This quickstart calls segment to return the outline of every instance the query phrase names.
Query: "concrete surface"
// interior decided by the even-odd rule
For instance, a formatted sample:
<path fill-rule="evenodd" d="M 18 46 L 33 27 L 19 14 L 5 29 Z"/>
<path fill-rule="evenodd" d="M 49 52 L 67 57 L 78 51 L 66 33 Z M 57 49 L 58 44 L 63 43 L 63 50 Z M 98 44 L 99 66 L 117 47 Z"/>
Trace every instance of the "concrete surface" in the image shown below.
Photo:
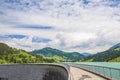
<path fill-rule="evenodd" d="M 60 66 L 52 65 L 51 64 L 47 65 L 33 64 L 35 65 L 0 65 L 0 80 L 68 80 L 68 73 L 66 69 Z"/>
<path fill-rule="evenodd" d="M 85 71 L 81 69 L 73 67 L 70 67 L 70 72 L 73 79 L 74 80 L 106 80 L 108 79 L 104 79 L 104 78 L 97 75 L 89 72 L 87 71 Z"/>

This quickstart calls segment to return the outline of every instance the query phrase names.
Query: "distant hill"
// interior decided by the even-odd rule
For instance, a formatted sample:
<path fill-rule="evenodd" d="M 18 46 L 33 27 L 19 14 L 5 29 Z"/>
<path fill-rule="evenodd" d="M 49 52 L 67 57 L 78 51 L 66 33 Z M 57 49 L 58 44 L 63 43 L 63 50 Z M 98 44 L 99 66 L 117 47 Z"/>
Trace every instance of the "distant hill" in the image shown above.
<path fill-rule="evenodd" d="M 93 55 L 90 53 L 85 53 L 87 52 L 81 54 L 84 55 L 86 57 Z"/>
<path fill-rule="evenodd" d="M 56 62 L 77 61 L 93 62 L 120 62 L 120 43 L 111 47 L 111 48 L 105 51 L 97 53 L 97 54 L 92 55 L 88 53 L 85 53 L 81 54 L 77 52 L 66 52 L 56 49 L 55 49 L 48 47 L 42 49 L 31 51 L 33 52 L 27 52 L 23 50 L 14 48 L 11 47 L 6 44 L 2 43 L 0 43 L 0 61 L 1 65 L 3 63 L 35 63 L 50 62 Z"/>
<path fill-rule="evenodd" d="M 19 50 L 15 48 L 10 47 L 7 45 L 3 43 L 0 43 L 0 61 L 1 65 L 3 63 L 33 63 L 48 62 L 56 62 L 52 59 L 45 59 L 41 56 L 31 54 L 23 50 Z"/>
<path fill-rule="evenodd" d="M 31 52 L 31 53 L 44 56 L 45 57 L 49 58 L 53 58 L 63 61 L 73 61 L 79 59 L 83 59 L 85 56 L 77 52 L 65 52 L 55 49 L 48 47 L 38 50 L 35 50 Z"/>
<path fill-rule="evenodd" d="M 98 53 L 91 56 L 89 56 L 85 58 L 82 60 L 79 61 L 93 62 L 97 61 L 98 62 L 105 62 L 103 61 L 108 62 L 120 62 L 120 43 L 118 44 L 117 44 L 113 46 L 109 49 L 105 51 L 101 52 Z"/>

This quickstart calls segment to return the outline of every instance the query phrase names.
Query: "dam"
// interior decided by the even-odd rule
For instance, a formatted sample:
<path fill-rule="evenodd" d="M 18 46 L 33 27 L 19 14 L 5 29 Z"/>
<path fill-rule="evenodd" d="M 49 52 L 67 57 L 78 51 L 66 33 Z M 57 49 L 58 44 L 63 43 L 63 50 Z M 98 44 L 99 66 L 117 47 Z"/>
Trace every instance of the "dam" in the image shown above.
<path fill-rule="evenodd" d="M 95 74 L 91 72 L 87 71 L 84 69 L 71 65 L 62 63 L 56 64 L 58 63 L 51 63 L 53 64 L 48 63 L 46 64 L 1 64 L 0 67 L 0 80 L 112 80 L 114 79 L 107 78 L 103 76 L 101 76 L 97 74 Z"/>

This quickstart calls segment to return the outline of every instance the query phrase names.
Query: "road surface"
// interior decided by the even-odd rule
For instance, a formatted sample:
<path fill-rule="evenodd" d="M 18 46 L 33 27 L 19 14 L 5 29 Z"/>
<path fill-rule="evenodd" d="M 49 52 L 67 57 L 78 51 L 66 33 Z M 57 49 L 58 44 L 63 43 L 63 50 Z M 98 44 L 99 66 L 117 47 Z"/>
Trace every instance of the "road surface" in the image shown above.
<path fill-rule="evenodd" d="M 104 79 L 104 78 L 97 75 L 84 70 L 78 68 L 72 67 L 70 67 L 70 72 L 73 79 L 74 80 L 106 80 L 108 79 Z"/>

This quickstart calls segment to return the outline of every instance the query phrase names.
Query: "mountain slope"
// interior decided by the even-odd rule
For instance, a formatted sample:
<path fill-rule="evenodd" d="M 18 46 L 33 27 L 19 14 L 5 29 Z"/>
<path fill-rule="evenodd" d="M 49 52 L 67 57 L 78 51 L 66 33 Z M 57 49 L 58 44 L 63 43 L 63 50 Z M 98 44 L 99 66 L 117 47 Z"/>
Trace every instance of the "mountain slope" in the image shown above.
<path fill-rule="evenodd" d="M 0 43 L 0 63 L 30 63 L 45 62 L 54 62 L 54 60 L 50 59 L 45 59 L 41 56 L 31 54 L 23 50 L 19 50 L 15 48 L 10 47 L 7 45 L 3 43 Z"/>
<path fill-rule="evenodd" d="M 58 58 L 62 58 L 62 61 L 66 61 L 64 60 L 69 61 L 74 61 L 75 60 L 84 58 L 85 57 L 81 54 L 77 52 L 64 52 L 56 49 L 52 49 L 52 48 L 47 47 L 39 50 L 35 50 L 31 52 L 31 53 L 44 56 L 45 57 L 50 57 L 54 58 L 54 56 L 57 56 Z"/>
<path fill-rule="evenodd" d="M 120 43 L 119 43 L 115 45 L 110 48 L 109 50 L 111 50 L 115 49 L 120 48 Z"/>
<path fill-rule="evenodd" d="M 94 55 L 87 57 L 83 60 L 81 61 L 91 61 L 89 62 L 94 61 L 98 61 L 99 62 L 103 61 L 112 62 L 110 61 L 115 62 L 113 61 L 118 62 L 120 62 L 120 43 L 118 44 L 103 52 L 98 53 Z"/>

